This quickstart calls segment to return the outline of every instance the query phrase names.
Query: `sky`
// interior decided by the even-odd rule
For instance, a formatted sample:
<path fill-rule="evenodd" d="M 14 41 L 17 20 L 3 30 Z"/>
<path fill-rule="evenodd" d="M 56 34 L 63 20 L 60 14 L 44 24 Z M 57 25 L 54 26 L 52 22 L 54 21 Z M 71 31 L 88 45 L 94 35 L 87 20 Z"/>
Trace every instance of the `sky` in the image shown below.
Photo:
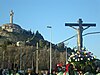
<path fill-rule="evenodd" d="M 65 26 L 65 23 L 77 23 L 77 22 L 80 17 L 83 21 L 83 23 L 96 23 L 96 27 L 91 27 L 83 32 L 83 34 L 91 32 L 100 32 L 100 0 L 0 0 L 0 27 L 2 24 L 9 23 L 10 16 L 9 18 L 10 9 L 14 11 L 14 23 L 20 25 L 23 29 L 30 30 L 36 32 L 37 30 L 43 35 L 44 39 L 50 41 L 55 44 L 56 44 L 63 41 L 72 36 L 78 33 L 73 29 L 67 26 Z M 96 56 L 100 59 L 100 34 L 96 34 L 92 35 L 88 35 L 83 37 L 83 46 L 85 47 Z M 77 46 L 77 37 L 74 38 L 70 40 L 65 42 L 65 44 L 69 47 L 73 48 L 73 47 Z M 47 26 L 51 26 L 53 28 L 49 29 L 47 28 Z M 51 39 L 50 36 L 50 32 L 52 32 L 52 37 Z M 51 40 L 52 39 L 52 42 Z"/>

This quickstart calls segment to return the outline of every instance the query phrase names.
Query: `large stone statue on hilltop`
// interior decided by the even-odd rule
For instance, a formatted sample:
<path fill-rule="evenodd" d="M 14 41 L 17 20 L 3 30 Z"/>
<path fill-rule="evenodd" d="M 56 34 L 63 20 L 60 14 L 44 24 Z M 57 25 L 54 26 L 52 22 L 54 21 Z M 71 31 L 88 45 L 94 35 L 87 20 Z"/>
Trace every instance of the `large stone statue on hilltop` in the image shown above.
<path fill-rule="evenodd" d="M 4 30 L 10 32 L 18 32 L 19 33 L 23 31 L 23 30 L 18 24 L 14 24 L 13 21 L 13 19 L 14 13 L 12 9 L 10 12 L 10 23 L 3 24 L 1 27 L 3 31 Z"/>
<path fill-rule="evenodd" d="M 10 23 L 14 24 L 13 23 L 13 17 L 14 13 L 12 9 L 10 12 Z"/>

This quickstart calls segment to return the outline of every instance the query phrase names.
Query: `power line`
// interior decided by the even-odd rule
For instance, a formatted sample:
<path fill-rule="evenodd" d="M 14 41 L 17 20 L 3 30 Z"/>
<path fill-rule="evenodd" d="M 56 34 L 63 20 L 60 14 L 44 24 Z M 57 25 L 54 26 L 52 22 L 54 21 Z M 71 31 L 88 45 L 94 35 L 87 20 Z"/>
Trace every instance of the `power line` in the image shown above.
<path fill-rule="evenodd" d="M 91 32 L 89 33 L 84 34 L 81 36 L 84 36 L 92 34 L 99 34 L 100 32 Z M 67 39 L 59 43 L 61 43 L 65 42 L 77 36 L 77 34 L 74 35 Z"/>

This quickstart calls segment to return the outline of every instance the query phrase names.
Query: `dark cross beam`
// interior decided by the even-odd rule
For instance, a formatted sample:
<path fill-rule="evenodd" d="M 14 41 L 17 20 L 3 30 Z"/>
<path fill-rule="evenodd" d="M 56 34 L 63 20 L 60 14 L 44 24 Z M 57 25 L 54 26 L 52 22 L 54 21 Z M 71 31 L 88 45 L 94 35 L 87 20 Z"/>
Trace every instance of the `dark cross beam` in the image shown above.
<path fill-rule="evenodd" d="M 82 35 L 83 31 L 87 29 L 92 26 L 96 26 L 96 24 L 91 24 L 89 23 L 83 24 L 82 21 L 83 23 L 82 19 L 79 19 L 78 23 L 65 23 L 65 26 L 69 26 L 76 30 L 77 30 L 77 38 L 78 50 L 82 50 L 83 46 L 83 40 Z M 75 28 L 74 26 L 78 26 L 80 28 Z M 87 28 L 83 28 L 83 26 L 85 27 Z"/>

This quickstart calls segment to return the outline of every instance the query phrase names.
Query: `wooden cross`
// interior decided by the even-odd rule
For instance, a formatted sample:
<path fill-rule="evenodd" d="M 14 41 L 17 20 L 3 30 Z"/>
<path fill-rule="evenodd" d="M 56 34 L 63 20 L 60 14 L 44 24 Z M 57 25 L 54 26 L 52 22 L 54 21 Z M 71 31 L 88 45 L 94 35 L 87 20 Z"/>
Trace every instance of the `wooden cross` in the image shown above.
<path fill-rule="evenodd" d="M 91 26 L 96 26 L 96 24 L 85 23 L 85 25 L 82 20 L 83 19 L 79 19 L 78 23 L 65 23 L 65 26 L 69 26 L 76 30 L 77 30 L 77 38 L 78 50 L 82 50 L 83 46 L 83 40 L 82 35 L 83 31 L 87 29 Z M 80 28 L 75 28 L 74 26 L 78 26 Z M 83 26 L 85 27 L 87 28 L 83 28 Z"/>

